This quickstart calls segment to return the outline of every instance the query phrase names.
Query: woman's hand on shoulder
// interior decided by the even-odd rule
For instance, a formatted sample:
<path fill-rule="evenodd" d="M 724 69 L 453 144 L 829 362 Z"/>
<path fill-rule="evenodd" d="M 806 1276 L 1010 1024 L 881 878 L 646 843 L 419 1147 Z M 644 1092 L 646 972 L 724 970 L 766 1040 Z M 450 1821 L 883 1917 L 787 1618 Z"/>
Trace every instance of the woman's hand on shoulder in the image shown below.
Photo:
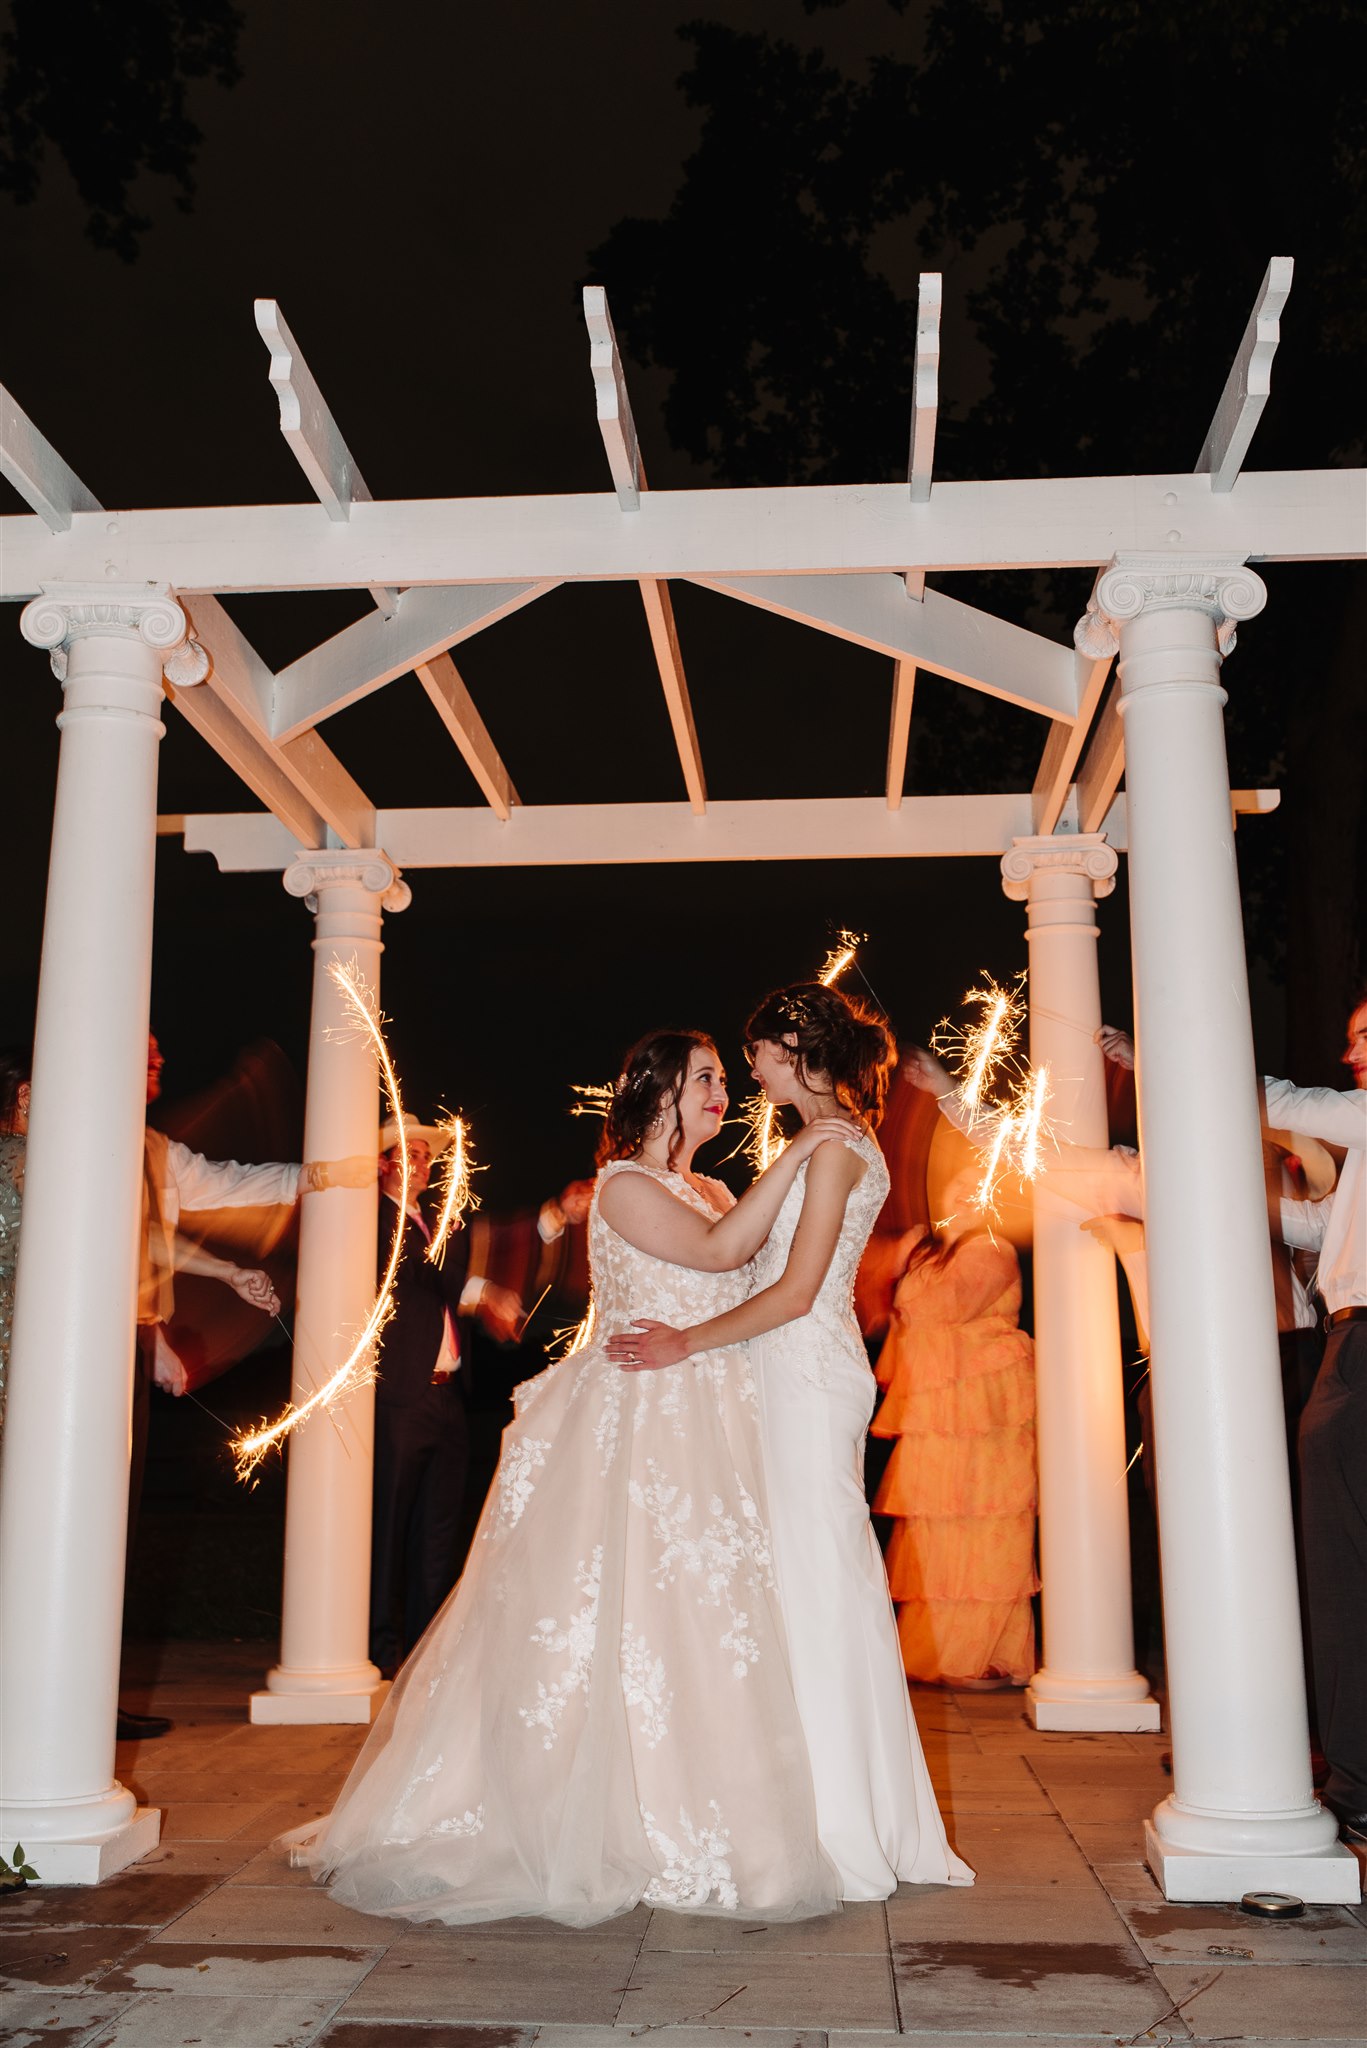
<path fill-rule="evenodd" d="M 666 1324 L 648 1319 L 637 1319 L 631 1330 L 610 1336 L 604 1347 L 607 1357 L 624 1370 L 631 1372 L 660 1369 L 683 1362 L 688 1355 L 685 1333 Z"/>
<path fill-rule="evenodd" d="M 847 1147 L 853 1147 L 861 1135 L 860 1128 L 848 1119 L 833 1116 L 815 1119 L 804 1127 L 791 1141 L 789 1148 L 798 1159 L 810 1158 L 826 1141 L 836 1141 Z"/>

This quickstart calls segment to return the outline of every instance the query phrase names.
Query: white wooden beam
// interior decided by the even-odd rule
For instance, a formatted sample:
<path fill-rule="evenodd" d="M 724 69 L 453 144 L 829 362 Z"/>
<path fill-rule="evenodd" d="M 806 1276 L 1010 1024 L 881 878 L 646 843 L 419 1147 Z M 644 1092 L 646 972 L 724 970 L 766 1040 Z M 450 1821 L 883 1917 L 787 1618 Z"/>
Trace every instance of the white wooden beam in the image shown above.
<path fill-rule="evenodd" d="M 1036 836 L 1052 834 L 1064 809 L 1070 785 L 1109 676 L 1112 656 L 1093 660 L 1075 651 L 1078 681 L 1078 708 L 1075 722 L 1056 721 L 1051 724 L 1032 795 Z"/>
<path fill-rule="evenodd" d="M 645 488 L 641 467 L 638 439 L 605 290 L 600 285 L 583 288 L 583 312 L 591 343 L 590 364 L 595 388 L 597 416 L 618 501 L 622 511 L 639 512 L 641 491 Z"/>
<path fill-rule="evenodd" d="M 497 817 L 506 821 L 520 800 L 507 770 L 463 680 L 449 654 L 442 651 L 415 665 L 417 676 Z"/>
<path fill-rule="evenodd" d="M 276 798 L 254 782 L 239 763 L 257 757 L 243 746 L 238 731 L 246 733 L 273 770 L 346 846 L 374 844 L 374 806 L 321 738 L 311 731 L 283 743 L 272 735 L 269 723 L 276 679 L 216 598 L 206 592 L 178 593 L 196 636 L 211 658 L 208 680 L 196 690 L 181 692 L 175 701 L 213 746 L 216 732 L 232 750 L 223 755 L 273 809 Z M 207 712 L 193 717 L 189 705 L 206 694 L 221 700 L 232 716 L 233 726 Z M 302 842 L 322 844 L 322 838 Z"/>
<path fill-rule="evenodd" d="M 284 668 L 276 678 L 272 730 L 279 740 L 294 738 L 382 686 L 509 615 L 558 586 L 552 581 L 484 585 L 422 586 L 405 591 L 391 619 L 367 615 Z"/>
<path fill-rule="evenodd" d="M 670 591 L 666 581 L 643 578 L 639 586 L 690 806 L 697 815 L 707 811 L 707 794 L 701 754 L 679 646 Z"/>
<path fill-rule="evenodd" d="M 897 810 L 903 802 L 905 778 L 916 671 L 916 663 L 910 660 L 897 660 L 894 665 L 894 678 L 886 773 L 886 805 L 889 810 Z"/>
<path fill-rule="evenodd" d="M 638 512 L 647 483 L 623 368 L 604 288 L 592 285 L 583 291 L 584 316 L 591 343 L 590 358 L 596 393 L 598 420 L 619 504 L 623 512 Z M 642 578 L 640 588 L 655 656 L 691 808 L 699 814 L 706 810 L 706 786 L 669 589 L 664 579 Z"/>
<path fill-rule="evenodd" d="M 0 386 L 0 474 L 15 488 L 52 533 L 66 533 L 76 512 L 97 513 L 102 509 L 99 502 L 54 449 L 4 386 Z"/>
<path fill-rule="evenodd" d="M 1112 802 L 1124 772 L 1123 721 L 1120 714 L 1120 694 L 1117 679 L 1112 682 L 1076 776 L 1078 831 L 1085 833 L 1097 831 Z"/>
<path fill-rule="evenodd" d="M 1252 561 L 1361 559 L 1367 552 L 1363 505 L 1367 471 L 1345 468 L 1242 474 L 1230 494 L 1214 495 L 1209 476 L 1191 474 L 938 483 L 929 506 L 912 506 L 905 483 L 651 492 L 639 518 L 624 517 L 611 494 L 401 501 L 355 506 L 345 527 L 318 520 L 317 507 L 298 505 L 168 508 L 121 513 L 111 534 L 109 514 L 75 512 L 69 532 L 55 537 L 36 516 L 20 514 L 0 519 L 0 598 L 29 599 L 51 582 L 170 582 L 178 588 L 233 592 L 552 580 L 616 580 L 692 576 L 902 574 L 910 561 L 929 571 L 1105 566 L 1117 552 L 1218 554 Z"/>
<path fill-rule="evenodd" d="M 913 402 L 908 474 L 911 501 L 920 504 L 927 503 L 931 495 L 934 447 L 936 434 L 941 343 L 942 274 L 922 272 L 919 282 Z"/>
<path fill-rule="evenodd" d="M 284 320 L 277 301 L 262 298 L 254 301 L 255 322 L 270 355 L 270 380 L 279 400 L 281 432 L 330 520 L 345 524 L 355 502 L 372 502 L 371 495 L 335 419 Z M 392 616 L 398 594 L 386 585 L 376 583 L 369 586 L 381 616 Z"/>
<path fill-rule="evenodd" d="M 900 576 L 852 574 L 837 576 L 723 578 L 694 577 L 706 587 L 897 659 L 909 659 L 924 668 L 1047 717 L 1071 720 L 1076 715 L 1078 679 L 1075 650 L 929 589 L 919 604 L 908 602 Z"/>
<path fill-rule="evenodd" d="M 376 840 L 402 868 L 571 866 L 652 863 L 999 855 L 1029 829 L 1030 797 L 1024 793 L 1009 795 L 916 797 L 890 813 L 882 797 L 805 800 L 714 802 L 701 818 L 683 802 L 580 806 L 521 806 L 503 823 L 490 810 L 473 807 L 382 810 L 376 814 Z M 286 866 L 295 842 L 275 818 L 247 815 L 187 817 L 186 850 L 213 852 L 224 870 L 270 869 Z"/>
<path fill-rule="evenodd" d="M 1233 488 L 1269 395 L 1271 368 L 1279 340 L 1279 319 L 1291 289 L 1294 265 L 1291 257 L 1273 257 L 1263 278 L 1258 296 L 1195 468 L 1197 473 L 1210 474 L 1212 491 L 1223 496 Z"/>

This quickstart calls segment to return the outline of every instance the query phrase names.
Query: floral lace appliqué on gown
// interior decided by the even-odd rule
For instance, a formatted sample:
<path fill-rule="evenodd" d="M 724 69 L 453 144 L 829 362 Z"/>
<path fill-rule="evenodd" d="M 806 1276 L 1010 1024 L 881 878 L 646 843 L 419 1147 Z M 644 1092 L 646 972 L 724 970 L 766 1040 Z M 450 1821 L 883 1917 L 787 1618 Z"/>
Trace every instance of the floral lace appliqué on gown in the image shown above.
<path fill-rule="evenodd" d="M 583 1925 L 646 1904 L 789 1919 L 832 1909 L 836 1876 L 817 1843 L 814 1795 L 781 1626 L 761 1476 L 756 1392 L 745 1351 L 715 1352 L 662 1371 L 628 1375 L 606 1360 L 593 1337 L 522 1389 L 463 1579 L 404 1668 L 336 1806 L 304 1853 L 337 1898 L 364 1911 L 458 1923 L 527 1913 Z M 594 1294 L 592 1331 L 600 1339 L 644 1316 L 687 1327 L 724 1311 L 748 1294 L 750 1271 L 705 1275 L 643 1255 L 607 1225 L 594 1198 L 589 1227 Z M 676 1198 L 710 1214 L 705 1196 L 674 1174 L 658 1176 Z M 618 1161 L 599 1180 L 619 1172 L 649 1170 Z"/>

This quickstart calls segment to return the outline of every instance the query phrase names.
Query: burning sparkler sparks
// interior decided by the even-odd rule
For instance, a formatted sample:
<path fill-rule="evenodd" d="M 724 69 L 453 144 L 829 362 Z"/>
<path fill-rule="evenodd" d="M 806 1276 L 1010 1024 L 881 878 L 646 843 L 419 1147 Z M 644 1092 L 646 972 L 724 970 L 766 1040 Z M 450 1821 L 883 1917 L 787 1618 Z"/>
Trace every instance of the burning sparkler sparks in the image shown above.
<path fill-rule="evenodd" d="M 439 1266 L 443 1263 L 448 1239 L 467 1209 L 478 1209 L 480 1202 L 471 1185 L 472 1174 L 476 1171 L 464 1119 L 456 1115 L 443 1118 L 437 1126 L 438 1133 L 449 1133 L 449 1141 L 441 1156 L 442 1207 L 426 1253 L 427 1260 Z"/>
<path fill-rule="evenodd" d="M 1048 1066 L 1031 1069 L 1017 1051 L 1025 1010 L 1022 975 L 1011 988 L 1004 988 L 985 974 L 981 985 L 968 991 L 963 1002 L 978 1009 L 976 1022 L 957 1030 L 943 1019 L 931 1037 L 932 1050 L 956 1065 L 960 1100 L 971 1121 L 973 1140 L 982 1155 L 982 1167 L 972 1201 L 986 1215 L 996 1214 L 998 1192 L 1004 1179 L 1033 1180 L 1040 1170 L 1042 1149 L 1049 1135 L 1044 1113 L 1050 1094 Z M 996 1092 L 1004 1084 L 1011 1090 L 1005 1102 L 996 1098 Z"/>
<path fill-rule="evenodd" d="M 328 971 L 354 1024 L 371 1043 L 382 1073 L 391 1116 L 397 1128 L 401 1178 L 394 1234 L 386 1270 L 371 1312 L 344 1363 L 300 1405 L 291 1402 L 274 1422 L 230 1439 L 238 1479 L 245 1481 L 267 1453 L 318 1409 L 326 1409 L 375 1378 L 375 1355 L 382 1330 L 394 1312 L 394 1283 L 402 1250 L 404 1223 L 410 1191 L 410 1165 L 406 1130 L 398 1081 L 383 1034 L 383 1019 L 373 992 L 355 962 L 333 962 Z"/>

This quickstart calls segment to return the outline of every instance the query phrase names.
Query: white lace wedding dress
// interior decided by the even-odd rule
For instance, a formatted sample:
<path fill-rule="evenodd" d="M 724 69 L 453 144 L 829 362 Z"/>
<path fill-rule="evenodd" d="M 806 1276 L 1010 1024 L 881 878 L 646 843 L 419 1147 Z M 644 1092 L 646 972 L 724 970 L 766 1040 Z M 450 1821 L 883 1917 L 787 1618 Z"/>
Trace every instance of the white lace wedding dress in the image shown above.
<path fill-rule="evenodd" d="M 974 1874 L 949 1848 L 912 1713 L 885 1571 L 866 1505 L 863 1470 L 864 1443 L 875 1400 L 875 1384 L 852 1307 L 855 1272 L 890 1183 L 875 1140 L 861 1133 L 856 1147 L 868 1170 L 849 1198 L 840 1239 L 810 1314 L 752 1341 L 749 1349 L 760 1395 L 765 1477 L 780 1597 L 795 1690 L 814 1778 L 820 1842 L 837 1867 L 844 1900 L 889 1896 L 899 1881 L 970 1884 Z M 782 1275 L 803 1203 L 807 1168 L 803 1164 L 752 1270 L 756 1291 Z"/>
<path fill-rule="evenodd" d="M 368 1912 L 455 1923 L 537 1914 L 582 1926 L 646 1903 L 698 1912 L 796 1918 L 835 1908 L 836 1875 L 817 1845 L 814 1793 L 780 1623 L 763 1501 L 755 1386 L 744 1350 L 714 1351 L 667 1370 L 625 1374 L 591 1341 L 522 1387 L 463 1578 L 404 1668 L 331 1816 L 295 1851 L 342 1901 Z M 747 1295 L 750 1271 L 706 1276 L 638 1252 L 600 1217 L 596 1191 L 589 1222 L 595 1328 L 605 1336 L 643 1315 L 686 1327 L 720 1313 Z M 657 1174 L 676 1197 L 706 1211 L 707 1200 L 677 1175 Z M 604 1168 L 597 1189 L 615 1172 L 651 1170 L 623 1161 Z"/>

